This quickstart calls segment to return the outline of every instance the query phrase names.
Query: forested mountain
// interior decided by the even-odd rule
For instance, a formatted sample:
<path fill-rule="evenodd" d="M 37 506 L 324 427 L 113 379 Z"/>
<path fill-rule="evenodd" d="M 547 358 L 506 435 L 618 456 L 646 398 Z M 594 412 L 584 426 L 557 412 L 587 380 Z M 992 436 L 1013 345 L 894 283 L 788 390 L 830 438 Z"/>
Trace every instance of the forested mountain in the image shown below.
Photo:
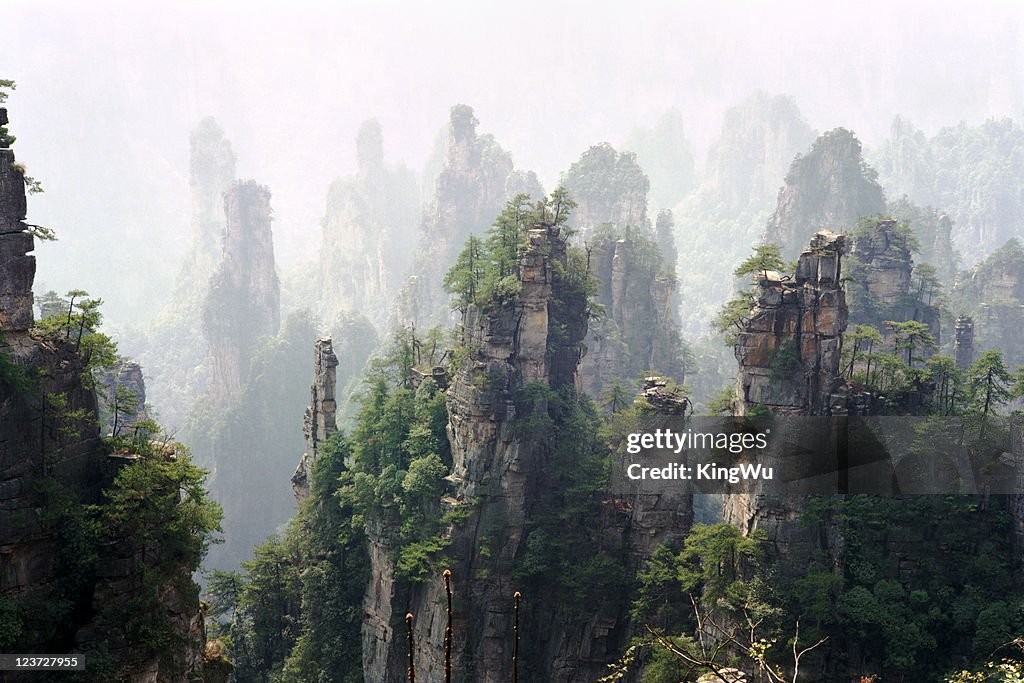
<path fill-rule="evenodd" d="M 943 128 L 929 138 L 909 121 L 898 116 L 893 122 L 889 138 L 871 155 L 871 163 L 878 171 L 880 181 L 891 197 L 907 196 L 918 205 L 940 208 L 949 214 L 953 222 L 953 244 L 962 253 L 967 265 L 974 264 L 990 254 L 1012 237 L 1021 237 L 1022 209 L 1021 175 L 1024 170 L 1024 129 L 1011 119 L 989 120 L 979 125 L 960 124 Z"/>
<path fill-rule="evenodd" d="M 76 197 L 59 171 L 31 172 L 39 137 L 17 140 L 0 107 L 0 670 L 11 653 L 82 657 L 76 671 L 0 671 L 0 680 L 150 683 L 808 683 L 1018 683 L 1024 679 L 1024 298 L 1022 127 L 992 102 L 1019 100 L 1009 53 L 975 59 L 977 50 L 1015 50 L 1012 32 L 969 44 L 937 36 L 932 65 L 913 68 L 936 94 L 934 109 L 915 108 L 902 64 L 920 44 L 885 28 L 897 10 L 830 13 L 828 24 L 784 26 L 752 7 L 686 20 L 718 37 L 713 46 L 683 26 L 659 27 L 650 7 L 595 35 L 585 13 L 408 8 L 367 32 L 369 7 L 347 7 L 320 27 L 321 8 L 238 11 L 213 41 L 236 46 L 219 61 L 197 56 L 207 24 L 182 27 L 157 100 L 124 109 L 124 131 L 152 125 L 177 151 L 104 150 L 96 116 L 71 120 L 84 148 L 63 150 L 71 161 L 90 155 L 94 198 L 76 206 L 88 227 L 149 197 L 104 198 L 105 158 L 149 157 L 144 173 L 182 191 L 151 198 L 153 215 L 111 216 L 109 228 L 80 236 L 75 224 L 50 225 L 46 208 Z M 35 274 L 68 234 L 83 260 L 66 276 L 110 284 L 124 268 L 124 287 L 101 292 L 43 286 Z M 114 40 L 119 85 L 149 98 L 147 62 L 132 58 L 154 34 L 149 29 Z M 100 75 L 61 96 L 60 106 L 109 90 Z M 999 66 L 987 88 L 971 86 L 964 62 Z M 804 37 L 814 46 L 795 63 L 778 61 Z M 975 36 L 975 9 L 949 30 Z M 52 69 L 46 58 L 27 75 L 33 89 Z M 747 49 L 746 71 L 716 71 Z M 920 10 L 912 27 L 927 34 L 930 18 Z M 127 7 L 112 25 L 138 26 Z M 172 8 L 153 22 L 171 32 Z M 804 79 L 828 81 L 811 98 Z M 0 104 L 16 84 L 0 78 Z"/>

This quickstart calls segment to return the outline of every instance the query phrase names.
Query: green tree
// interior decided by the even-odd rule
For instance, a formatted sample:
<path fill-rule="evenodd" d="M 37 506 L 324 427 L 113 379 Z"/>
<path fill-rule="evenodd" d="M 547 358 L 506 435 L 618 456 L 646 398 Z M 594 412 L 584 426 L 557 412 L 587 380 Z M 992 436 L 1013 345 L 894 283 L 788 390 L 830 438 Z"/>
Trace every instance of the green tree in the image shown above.
<path fill-rule="evenodd" d="M 564 225 L 568 220 L 573 209 L 579 205 L 571 198 L 567 189 L 560 184 L 551 194 L 544 204 L 550 212 L 552 223 L 557 226 Z"/>
<path fill-rule="evenodd" d="M 927 361 L 928 376 L 935 386 L 935 410 L 938 414 L 947 416 L 955 414 L 962 390 L 963 374 L 957 366 L 954 358 L 946 355 L 935 355 Z"/>
<path fill-rule="evenodd" d="M 916 321 L 897 322 L 897 321 L 888 320 L 883 323 L 891 330 L 894 336 L 894 346 L 897 353 L 902 350 L 907 351 L 906 363 L 909 368 L 913 369 L 916 362 L 924 361 L 921 357 L 915 355 L 915 349 L 933 349 L 937 347 L 934 337 L 931 333 L 927 324 Z"/>
<path fill-rule="evenodd" d="M 102 315 L 99 309 L 103 302 L 99 299 L 88 298 L 88 293 L 78 289 L 67 292 L 67 314 L 53 314 L 37 322 L 36 330 L 51 342 L 73 344 L 74 349 L 84 364 L 83 379 L 88 387 L 95 388 L 99 371 L 108 368 L 117 361 L 117 345 L 107 334 L 99 331 L 102 323 Z"/>
<path fill-rule="evenodd" d="M 857 361 L 863 358 L 866 362 L 865 383 L 870 384 L 871 364 L 873 350 L 876 345 L 880 345 L 883 340 L 881 333 L 873 327 L 866 325 L 856 325 L 850 333 L 845 336 L 843 352 L 844 357 L 845 375 L 848 379 L 853 379 Z M 863 350 L 864 356 L 860 355 Z"/>
<path fill-rule="evenodd" d="M 966 401 L 968 410 L 986 416 L 996 411 L 1018 395 L 1018 380 L 1006 366 L 1001 351 L 994 350 L 983 353 L 968 369 L 965 377 L 966 391 Z"/>
<path fill-rule="evenodd" d="M 16 89 L 16 84 L 13 80 L 5 79 L 0 79 L 0 104 L 6 103 L 9 95 L 9 91 Z M 16 138 L 10 134 L 5 126 L 0 126 L 0 148 L 9 147 L 15 142 Z"/>
<path fill-rule="evenodd" d="M 601 395 L 602 407 L 610 413 L 617 413 L 631 405 L 633 397 L 632 393 L 619 379 L 615 379 L 610 385 L 603 390 Z"/>
<path fill-rule="evenodd" d="M 116 439 L 120 434 L 121 429 L 125 426 L 126 421 L 137 415 L 139 406 L 139 399 L 128 387 L 117 383 L 111 395 L 107 397 L 107 407 L 112 418 L 112 427 L 111 436 Z"/>
<path fill-rule="evenodd" d="M 455 263 L 445 276 L 443 286 L 448 293 L 456 296 L 456 307 L 464 317 L 469 305 L 476 303 L 478 299 L 478 293 L 483 287 L 483 281 L 485 265 L 483 247 L 481 240 L 474 236 L 470 236 L 465 246 L 457 257 Z"/>
<path fill-rule="evenodd" d="M 714 318 L 713 325 L 716 330 L 725 335 L 724 340 L 727 345 L 731 346 L 736 344 L 738 333 L 743 330 L 754 305 L 754 299 L 752 293 L 745 292 L 725 303 Z"/>
<path fill-rule="evenodd" d="M 916 298 L 927 305 L 931 305 L 933 299 L 936 294 L 941 291 L 942 284 L 937 275 L 937 269 L 929 263 L 922 263 L 914 266 L 913 273 L 914 285 L 916 289 Z"/>
<path fill-rule="evenodd" d="M 778 245 L 774 244 L 756 245 L 753 254 L 741 263 L 734 271 L 734 276 L 739 277 L 760 273 L 766 278 L 769 271 L 782 271 L 786 265 Z"/>

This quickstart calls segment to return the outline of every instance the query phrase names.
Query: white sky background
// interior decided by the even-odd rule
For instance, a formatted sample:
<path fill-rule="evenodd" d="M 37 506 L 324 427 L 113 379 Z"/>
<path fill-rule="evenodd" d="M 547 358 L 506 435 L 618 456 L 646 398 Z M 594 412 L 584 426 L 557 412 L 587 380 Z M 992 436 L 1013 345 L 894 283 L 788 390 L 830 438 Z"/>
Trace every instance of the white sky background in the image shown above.
<path fill-rule="evenodd" d="M 78 286 L 104 298 L 110 318 L 144 315 L 159 309 L 189 238 L 188 133 L 204 115 L 216 116 L 239 158 L 239 175 L 270 186 L 275 214 L 275 249 L 282 269 L 315 255 L 327 185 L 355 168 L 354 137 L 360 123 L 373 115 L 383 123 L 387 160 L 407 162 L 418 174 L 453 103 L 473 105 L 481 127 L 512 153 L 518 168 L 535 170 L 548 189 L 587 146 L 603 140 L 619 145 L 635 125 L 651 125 L 671 105 L 679 108 L 701 156 L 720 125 L 722 112 L 757 89 L 793 95 L 808 122 L 819 131 L 846 125 L 870 145 L 884 140 L 893 115 L 902 113 L 928 132 L 959 122 L 1024 114 L 1024 56 L 1021 42 L 1024 2 L 987 3 L 966 12 L 967 3 L 685 2 L 619 5 L 443 2 L 321 4 L 304 2 L 250 3 L 51 2 L 2 0 L 0 11 L 0 76 L 19 83 L 8 103 L 17 156 L 43 183 L 47 193 L 30 198 L 30 221 L 55 226 L 61 241 L 39 247 L 39 282 L 61 291 Z"/>

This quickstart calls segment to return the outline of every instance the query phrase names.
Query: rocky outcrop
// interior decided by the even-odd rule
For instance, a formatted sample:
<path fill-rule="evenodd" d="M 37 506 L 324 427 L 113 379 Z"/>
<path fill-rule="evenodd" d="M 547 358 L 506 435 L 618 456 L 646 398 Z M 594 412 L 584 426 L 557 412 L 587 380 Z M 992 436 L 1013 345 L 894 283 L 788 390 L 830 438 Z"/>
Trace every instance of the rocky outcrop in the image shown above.
<path fill-rule="evenodd" d="M 952 218 L 944 211 L 928 207 L 918 207 L 905 196 L 898 201 L 890 202 L 887 212 L 892 218 L 908 224 L 918 243 L 919 252 L 915 258 L 916 262 L 929 264 L 935 268 L 937 277 L 943 282 L 952 283 L 958 271 L 961 258 L 952 243 L 953 223 Z"/>
<path fill-rule="evenodd" d="M 221 251 L 225 226 L 224 195 L 236 181 L 236 156 L 222 129 L 213 117 L 205 117 L 190 134 L 189 185 L 192 203 L 192 245 L 183 265 L 183 270 L 176 283 L 176 299 L 185 296 L 193 300 L 203 295 L 209 279 L 215 271 Z"/>
<path fill-rule="evenodd" d="M 121 433 L 132 425 L 150 419 L 146 403 L 146 390 L 142 367 L 136 362 L 126 358 L 122 358 L 100 375 L 99 390 L 105 409 L 100 413 L 105 415 L 105 433 L 110 434 Z"/>
<path fill-rule="evenodd" d="M 712 215 L 704 215 L 705 221 L 721 220 L 731 216 L 754 215 L 761 211 L 770 211 L 779 191 L 779 179 L 785 175 L 794 158 L 807 148 L 815 139 L 815 132 L 806 122 L 792 96 L 774 95 L 758 91 L 739 104 L 726 110 L 719 137 L 710 146 L 701 184 L 694 202 Z M 758 235 L 746 232 L 733 236 L 744 246 L 750 244 Z"/>
<path fill-rule="evenodd" d="M 822 415 L 828 410 L 829 395 L 838 376 L 842 336 L 847 324 L 848 313 L 841 283 L 842 259 L 846 240 L 845 236 L 830 232 L 818 232 L 798 258 L 795 276 L 790 280 L 770 271 L 759 275 L 754 307 L 736 340 L 735 355 L 739 365 L 737 384 L 739 414 L 744 414 L 755 406 L 779 414 Z"/>
<path fill-rule="evenodd" d="M 794 159 L 779 194 L 776 209 L 765 230 L 765 242 L 778 244 L 785 259 L 796 258 L 804 244 L 818 231 L 852 229 L 862 217 L 883 214 L 886 209 L 884 194 L 876 179 L 876 174 L 863 160 L 859 141 L 852 132 L 839 128 L 819 136 L 808 153 Z"/>
<path fill-rule="evenodd" d="M 878 306 L 888 308 L 900 305 L 909 291 L 912 268 L 912 261 L 907 234 L 898 234 L 895 220 L 886 219 L 875 222 L 873 228 L 862 232 L 857 232 L 854 236 L 850 253 L 864 265 L 865 277 L 862 284 L 865 290 L 872 295 Z"/>
<path fill-rule="evenodd" d="M 70 421 L 60 433 L 61 417 L 76 411 L 95 416 L 97 409 L 95 397 L 81 382 L 82 364 L 69 345 L 58 347 L 43 343 L 28 332 L 33 323 L 32 289 L 35 267 L 32 238 L 24 221 L 27 210 L 23 173 L 15 163 L 14 152 L 5 146 L 0 149 L 0 597 L 5 603 L 16 598 L 46 600 L 59 595 L 61 579 L 58 564 L 61 540 L 57 530 L 43 518 L 45 499 L 39 489 L 44 479 L 54 476 L 71 484 L 92 502 L 98 497 L 98 431 L 87 421 Z M 48 411 L 42 396 L 64 394 L 64 407 L 59 416 Z M 7 110 L 0 107 L 0 126 L 7 124 Z M 40 378 L 39 386 L 32 385 L 31 375 L 37 373 Z"/>
<path fill-rule="evenodd" d="M 850 275 L 850 323 L 876 326 L 887 338 L 892 335 L 884 323 L 888 321 L 902 322 L 913 321 L 926 323 L 937 344 L 941 342 L 941 314 L 937 302 L 940 283 L 915 271 L 911 248 L 913 237 L 910 226 L 899 224 L 895 219 L 881 219 L 853 231 L 846 272 Z"/>
<path fill-rule="evenodd" d="M 596 300 L 604 308 L 606 315 L 593 321 L 586 340 L 586 352 L 581 367 L 581 376 L 584 392 L 598 400 L 602 391 L 617 382 L 633 385 L 646 372 L 660 372 L 680 382 L 684 379 L 681 359 L 682 343 L 680 338 L 674 264 L 663 264 L 656 243 L 648 237 L 639 235 L 622 239 L 606 238 L 596 242 L 590 250 L 591 268 L 601 285 Z"/>
<path fill-rule="evenodd" d="M 780 185 L 794 157 L 808 148 L 816 136 L 791 97 L 757 92 L 726 111 L 719 135 L 711 143 L 698 188 L 673 210 L 679 248 L 678 287 L 685 297 L 680 316 L 683 336 L 699 350 L 698 371 L 687 378 L 695 400 L 702 403 L 708 401 L 734 378 L 735 361 L 731 353 L 715 336 L 711 324 L 720 309 L 733 294 L 733 270 L 750 252 L 751 245 L 761 241 L 764 226 L 774 209 Z"/>
<path fill-rule="evenodd" d="M 30 254 L 34 249 L 34 239 L 24 221 L 27 212 L 24 173 L 15 162 L 14 152 L 0 139 L 0 212 L 0 332 L 28 330 L 33 323 L 33 295 L 31 289 L 35 271 L 35 257 Z M 0 107 L 0 127 L 7 125 L 7 110 Z"/>
<path fill-rule="evenodd" d="M 848 314 L 841 281 L 846 237 L 832 232 L 818 232 L 799 256 L 793 279 L 783 278 L 771 271 L 758 277 L 755 305 L 733 348 L 738 362 L 737 396 L 733 404 L 736 415 L 763 413 L 787 416 L 819 416 L 834 413 L 842 414 L 863 397 L 847 394 L 839 379 L 841 347 Z M 807 505 L 807 496 L 765 495 L 756 489 L 724 496 L 723 519 L 747 534 L 759 529 L 767 536 L 774 559 L 785 565 L 785 559 L 812 547 L 817 540 L 817 532 L 797 522 Z"/>
<path fill-rule="evenodd" d="M 1014 238 L 976 267 L 960 275 L 953 289 L 952 298 L 956 309 L 974 320 L 974 343 L 976 355 L 995 349 L 1002 350 L 1007 367 L 1014 368 L 1024 363 L 1024 340 L 1019 332 L 1024 326 L 1024 249 Z"/>
<path fill-rule="evenodd" d="M 217 271 L 211 279 L 203 313 L 204 334 L 208 342 L 211 371 L 211 394 L 217 402 L 238 395 L 247 376 L 253 351 L 260 339 L 277 334 L 280 323 L 280 285 L 275 269 L 269 190 L 252 180 L 234 185 L 224 197 L 226 224 L 223 239 L 223 256 Z"/>
<path fill-rule="evenodd" d="M 639 569 L 660 545 L 676 546 L 682 544 L 696 520 L 695 497 L 686 487 L 668 487 L 656 492 L 638 490 L 626 496 L 610 499 L 610 503 L 625 513 L 623 525 L 616 530 L 627 541 L 632 560 L 631 566 Z M 658 429 L 678 429 L 682 418 L 693 414 L 693 406 L 689 398 L 670 378 L 659 376 L 645 377 L 638 399 L 650 409 L 645 418 L 645 430 L 652 432 Z M 714 513 L 716 519 L 721 509 L 720 503 Z"/>
<path fill-rule="evenodd" d="M 448 528 L 448 553 L 456 597 L 453 679 L 491 683 L 511 679 L 512 593 L 524 585 L 522 562 L 535 553 L 543 535 L 533 538 L 534 515 L 549 515 L 543 507 L 557 489 L 551 443 L 529 427 L 530 419 L 553 420 L 551 395 L 572 396 L 577 382 L 577 369 L 587 326 L 587 296 L 567 277 L 567 242 L 558 227 L 541 224 L 530 230 L 519 260 L 518 275 L 521 286 L 518 294 L 492 306 L 469 306 L 463 323 L 469 357 L 457 372 L 447 393 L 448 431 L 453 461 L 449 478 L 451 489 L 443 501 L 449 510 L 460 510 L 465 520 Z M 443 582 L 439 580 L 412 585 L 399 579 L 392 564 L 397 532 L 392 522 L 377 516 L 367 526 L 372 574 L 364 605 L 368 615 L 363 631 L 364 679 L 394 683 L 406 680 L 404 622 L 406 611 L 415 614 L 416 671 L 425 680 L 443 680 L 442 643 L 445 625 Z M 581 614 L 572 615 L 567 594 L 540 595 L 540 589 L 553 583 L 551 576 L 539 580 L 523 600 L 522 641 L 531 645 L 520 671 L 530 680 L 589 681 L 601 676 L 628 636 L 624 609 L 617 595 L 600 591 Z M 670 510 L 663 500 L 657 526 L 664 528 L 668 516 L 683 525 L 688 507 Z M 626 531 L 610 522 L 602 543 L 622 549 Z"/>
<path fill-rule="evenodd" d="M 647 211 L 647 196 L 650 186 L 648 178 L 637 163 L 635 154 L 629 152 L 619 153 L 607 142 L 590 147 L 565 173 L 562 183 L 578 206 L 573 212 L 570 225 L 578 231 L 576 239 L 582 242 L 588 242 L 592 233 L 600 226 L 610 224 L 619 231 L 651 229 Z"/>
<path fill-rule="evenodd" d="M 225 228 L 224 195 L 235 181 L 236 157 L 224 132 L 212 117 L 206 117 L 190 132 L 189 185 L 191 197 L 191 243 L 182 262 L 169 299 L 154 319 L 144 338 L 140 339 L 125 334 L 120 348 L 143 364 L 150 379 L 149 398 L 159 412 L 163 424 L 178 433 L 191 444 L 193 440 L 188 418 L 194 409 L 196 397 L 207 393 L 210 384 L 209 349 L 203 334 L 203 309 L 211 279 L 222 256 L 222 241 Z"/>
<path fill-rule="evenodd" d="M 682 113 L 674 107 L 666 111 L 652 128 L 635 127 L 621 147 L 636 154 L 638 162 L 650 179 L 650 199 L 653 206 L 658 209 L 673 207 L 693 190 L 695 179 L 695 158 L 693 146 L 687 138 Z"/>
<path fill-rule="evenodd" d="M 330 336 L 318 339 L 314 346 L 314 359 L 315 363 L 314 380 L 310 387 L 310 403 L 304 415 L 303 430 L 306 441 L 306 449 L 291 479 L 294 493 L 300 503 L 309 496 L 309 485 L 308 478 L 318 454 L 319 445 L 337 430 L 336 414 L 337 406 L 335 395 L 336 388 L 338 359 L 333 350 L 333 344 Z"/>
<path fill-rule="evenodd" d="M 954 346 L 956 365 L 962 370 L 966 370 L 973 362 L 975 358 L 974 345 L 974 324 L 973 319 L 969 316 L 961 315 L 957 317 L 955 325 L 955 342 Z"/>
<path fill-rule="evenodd" d="M 478 122 L 471 107 L 457 104 L 451 110 L 448 132 L 447 157 L 444 168 L 437 177 L 433 200 L 426 210 L 421 224 L 416 257 L 410 277 L 404 285 L 398 301 L 398 317 L 401 324 L 427 328 L 449 317 L 448 301 L 442 287 L 443 277 L 454 262 L 458 252 L 470 234 L 481 231 L 492 223 L 509 197 L 509 180 L 516 189 L 522 188 L 522 178 L 514 176 L 511 156 L 499 146 L 492 136 L 477 134 Z"/>
<path fill-rule="evenodd" d="M 416 244 L 415 230 L 419 215 L 418 190 L 413 174 L 403 166 L 392 167 L 384 163 L 382 130 L 376 119 L 363 123 L 356 140 L 358 171 L 354 176 L 336 180 L 328 190 L 320 254 L 319 290 L 321 317 L 330 322 L 341 313 L 355 313 L 367 316 L 383 332 L 389 330 L 388 321 L 391 305 L 411 264 Z"/>
<path fill-rule="evenodd" d="M 618 154 L 608 143 L 591 147 L 565 174 L 564 185 L 578 205 L 569 221 L 585 245 L 590 270 L 600 283 L 596 300 L 606 313 L 592 320 L 585 343 L 586 351 L 580 372 L 584 392 L 597 400 L 603 390 L 618 381 L 633 386 L 645 373 L 658 372 L 682 382 L 681 343 L 679 328 L 679 303 L 676 287 L 676 253 L 671 212 L 660 213 L 656 230 L 652 230 L 647 214 L 647 178 L 631 153 Z"/>

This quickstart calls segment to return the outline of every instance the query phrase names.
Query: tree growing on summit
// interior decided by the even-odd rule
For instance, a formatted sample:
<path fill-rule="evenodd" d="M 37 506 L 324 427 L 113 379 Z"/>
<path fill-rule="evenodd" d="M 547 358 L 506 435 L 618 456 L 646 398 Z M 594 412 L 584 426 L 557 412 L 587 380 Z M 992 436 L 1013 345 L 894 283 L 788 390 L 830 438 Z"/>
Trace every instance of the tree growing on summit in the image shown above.
<path fill-rule="evenodd" d="M 558 186 L 552 193 L 550 197 L 546 202 L 546 207 L 549 208 L 552 214 L 552 223 L 555 225 L 563 225 L 568 219 L 572 210 L 578 206 L 576 202 L 572 200 L 568 192 L 563 186 Z"/>
<path fill-rule="evenodd" d="M 37 322 L 36 328 L 43 336 L 55 342 L 74 343 L 74 349 L 84 363 L 83 379 L 89 387 L 95 386 L 95 371 L 111 366 L 117 359 L 117 346 L 107 334 L 98 331 L 103 318 L 98 308 L 103 304 L 101 299 L 88 298 L 87 291 L 75 289 L 67 293 L 68 314 L 55 314 Z"/>
<path fill-rule="evenodd" d="M 755 296 L 749 288 L 742 291 L 735 297 L 726 302 L 719 311 L 713 321 L 714 328 L 725 335 L 724 339 L 727 346 L 735 345 L 737 332 L 742 330 L 751 311 L 755 304 Z M 733 274 L 738 277 L 760 274 L 767 278 L 769 271 L 784 271 L 788 264 L 782 257 L 780 247 L 775 244 L 766 244 L 754 247 L 754 253 L 737 266 Z"/>
<path fill-rule="evenodd" d="M 775 244 L 767 244 L 755 247 L 754 253 L 740 264 L 734 271 L 735 277 L 740 277 L 760 273 L 766 278 L 769 271 L 780 271 L 785 269 L 786 263 L 782 257 L 780 247 Z"/>
<path fill-rule="evenodd" d="M 469 305 L 479 305 L 505 300 L 518 293 L 520 285 L 518 274 L 519 251 L 523 247 L 529 230 L 537 224 L 548 224 L 561 226 L 564 235 L 567 230 L 565 223 L 576 204 L 564 188 L 558 187 L 550 196 L 531 205 L 529 195 L 519 194 L 511 198 L 488 231 L 485 240 L 472 235 L 443 280 L 445 290 L 454 296 L 453 307 L 464 315 Z M 571 271 L 567 276 L 572 277 L 579 274 Z M 570 259 L 574 262 L 581 259 Z"/>
<path fill-rule="evenodd" d="M 0 104 L 5 103 L 9 95 L 9 91 L 16 89 L 16 85 L 14 81 L 9 79 L 0 79 Z M 0 126 L 0 147 L 9 147 L 15 142 L 16 138 L 10 134 L 5 126 Z"/>

